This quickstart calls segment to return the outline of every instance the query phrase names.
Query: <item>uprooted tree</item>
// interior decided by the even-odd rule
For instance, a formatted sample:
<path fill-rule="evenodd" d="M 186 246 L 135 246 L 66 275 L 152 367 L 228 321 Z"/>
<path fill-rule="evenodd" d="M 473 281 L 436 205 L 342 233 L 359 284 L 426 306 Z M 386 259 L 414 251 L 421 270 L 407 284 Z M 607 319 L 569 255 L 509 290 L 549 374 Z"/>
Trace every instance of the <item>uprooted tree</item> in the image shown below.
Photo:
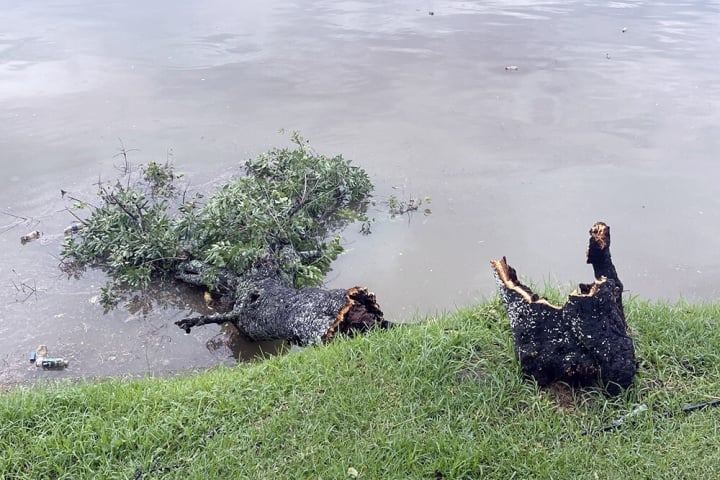
<path fill-rule="evenodd" d="M 86 219 L 76 215 L 81 224 L 77 234 L 67 237 L 62 250 L 65 267 L 76 270 L 91 264 L 108 270 L 110 281 L 101 291 L 101 303 L 111 309 L 128 289 L 144 289 L 155 278 L 171 278 L 203 288 L 228 306 L 228 312 L 185 319 L 175 323 L 189 333 L 194 326 L 231 321 L 250 340 L 282 339 L 301 344 L 327 341 L 340 332 L 364 331 L 375 326 L 387 326 L 374 295 L 363 287 L 330 290 L 319 288 L 333 261 L 343 250 L 338 237 L 331 234 L 354 220 L 361 219 L 373 187 L 366 172 L 340 157 L 316 155 L 299 136 L 294 134 L 295 148 L 275 149 L 246 162 L 244 174 L 222 186 L 206 200 L 200 193 L 188 198 L 187 190 L 178 186 L 181 177 L 169 162 L 163 164 L 152 162 L 138 169 L 131 168 L 125 151 L 121 151 L 124 162 L 120 178 L 111 183 L 99 182 L 99 206 L 75 199 L 75 209 L 91 209 Z"/>
<path fill-rule="evenodd" d="M 610 227 L 602 222 L 598 222 L 591 228 L 586 261 L 593 266 L 595 281 L 590 284 L 580 284 L 578 289 L 570 294 L 564 306 L 559 307 L 540 297 L 519 281 L 516 271 L 507 264 L 505 257 L 491 262 L 502 300 L 508 314 L 514 341 L 514 349 L 524 373 L 534 377 L 540 386 L 544 386 L 556 381 L 582 386 L 601 386 L 614 395 L 631 385 L 636 369 L 633 341 L 628 332 L 622 301 L 623 287 L 610 255 Z"/>

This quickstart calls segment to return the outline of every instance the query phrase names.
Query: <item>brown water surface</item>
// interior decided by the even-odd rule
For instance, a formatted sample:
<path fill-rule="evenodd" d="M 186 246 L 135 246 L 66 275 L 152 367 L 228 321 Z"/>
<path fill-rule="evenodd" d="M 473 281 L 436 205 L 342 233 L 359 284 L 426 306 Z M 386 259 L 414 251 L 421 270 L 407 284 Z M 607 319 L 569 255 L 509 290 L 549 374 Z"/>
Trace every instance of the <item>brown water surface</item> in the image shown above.
<path fill-rule="evenodd" d="M 105 315 L 96 300 L 103 273 L 89 270 L 81 279 L 67 279 L 57 268 L 63 228 L 72 220 L 59 189 L 91 200 L 97 178 L 112 178 L 121 140 L 136 164 L 171 157 L 197 190 L 207 191 L 238 172 L 241 161 L 287 141 L 277 130 L 300 130 L 320 153 L 345 155 L 371 172 L 379 201 L 389 197 L 431 196 L 433 214 L 390 220 L 380 206 L 373 211 L 372 235 L 362 237 L 356 224 L 343 233 L 347 250 L 327 279 L 330 287 L 366 285 L 375 291 L 389 319 L 407 321 L 465 306 L 494 294 L 488 260 L 504 255 L 529 280 L 564 285 L 592 278 L 583 258 L 588 228 L 598 219 L 613 226 L 613 256 L 629 293 L 650 299 L 717 300 L 720 290 L 720 256 L 716 253 L 720 221 L 720 81 L 720 1 L 489 1 L 237 1 L 3 0 L 0 28 L 0 316 L 0 382 L 126 374 L 156 374 L 233 362 L 236 356 L 251 354 L 218 327 L 205 327 L 186 337 L 172 322 L 207 310 L 198 297 L 175 286 L 150 292 L 154 301 L 138 300 Z M 41 343 L 72 362 L 65 371 L 44 372 L 30 365 L 26 355 Z M 45 233 L 41 240 L 22 246 L 18 238 L 34 228 Z"/>

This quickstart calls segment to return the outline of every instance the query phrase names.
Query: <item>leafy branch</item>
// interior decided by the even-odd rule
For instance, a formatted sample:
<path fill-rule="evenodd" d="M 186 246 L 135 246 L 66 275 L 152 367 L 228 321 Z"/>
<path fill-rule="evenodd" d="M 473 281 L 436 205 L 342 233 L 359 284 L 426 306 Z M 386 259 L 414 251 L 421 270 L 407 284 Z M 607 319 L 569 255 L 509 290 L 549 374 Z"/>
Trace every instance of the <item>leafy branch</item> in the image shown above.
<path fill-rule="evenodd" d="M 84 227 L 78 235 L 66 237 L 61 256 L 69 264 L 79 268 L 91 265 L 103 267 L 109 272 L 112 281 L 101 291 L 101 300 L 106 307 L 118 301 L 117 293 L 124 288 L 146 288 L 153 277 L 171 277 L 182 261 L 197 258 L 211 268 L 206 276 L 207 286 L 215 289 L 213 269 L 228 269 L 239 276 L 262 259 L 269 259 L 293 279 L 297 287 L 320 285 L 332 262 L 343 250 L 338 238 L 331 234 L 350 222 L 362 218 L 373 187 L 366 172 L 340 156 L 328 157 L 316 154 L 298 134 L 293 134 L 294 148 L 274 149 L 244 163 L 245 174 L 223 185 L 203 204 L 203 195 L 197 194 L 188 202 L 186 189 L 177 188 L 183 174 L 176 174 L 170 161 L 141 166 L 135 180 L 126 149 L 122 148 L 123 177 L 111 184 L 98 182 L 99 207 L 92 207 L 88 202 L 75 202 L 75 209 L 90 209 L 89 217 L 82 219 Z"/>

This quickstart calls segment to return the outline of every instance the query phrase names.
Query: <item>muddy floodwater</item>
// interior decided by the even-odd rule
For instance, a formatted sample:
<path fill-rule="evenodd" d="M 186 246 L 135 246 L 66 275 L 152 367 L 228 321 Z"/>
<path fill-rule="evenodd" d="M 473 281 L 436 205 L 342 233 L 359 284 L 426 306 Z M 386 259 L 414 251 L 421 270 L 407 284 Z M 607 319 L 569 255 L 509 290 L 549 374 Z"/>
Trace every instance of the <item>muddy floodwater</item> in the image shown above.
<path fill-rule="evenodd" d="M 648 299 L 711 301 L 720 298 L 720 1 L 561 1 L 545 0 L 445 1 L 155 0 L 1 0 L 0 35 L 0 383 L 121 375 L 162 374 L 231 363 L 258 352 L 218 326 L 199 327 L 187 336 L 172 323 L 188 315 L 208 312 L 199 293 L 168 284 L 105 314 L 97 301 L 105 274 L 89 269 L 80 279 L 68 278 L 57 268 L 64 229 L 73 219 L 60 189 L 92 202 L 97 180 L 114 178 L 118 150 L 123 144 L 136 164 L 170 158 L 195 190 L 206 192 L 239 172 L 240 162 L 288 141 L 278 130 L 300 130 L 320 154 L 342 154 L 368 170 L 376 186 L 371 235 L 360 235 L 360 225 L 352 225 L 342 233 L 346 251 L 327 278 L 328 287 L 364 285 L 375 291 L 388 319 L 410 321 L 475 303 L 495 294 L 488 260 L 505 255 L 524 278 L 539 286 L 549 282 L 567 288 L 593 277 L 583 260 L 589 226 L 601 219 L 613 227 L 613 257 L 629 294 Z M 390 219 L 381 203 L 392 195 L 400 199 L 431 197 L 432 214 Z M 43 371 L 31 365 L 27 355 L 40 344 L 71 363 L 64 371 Z M 22 246 L 20 236 L 36 229 L 44 235 Z"/>

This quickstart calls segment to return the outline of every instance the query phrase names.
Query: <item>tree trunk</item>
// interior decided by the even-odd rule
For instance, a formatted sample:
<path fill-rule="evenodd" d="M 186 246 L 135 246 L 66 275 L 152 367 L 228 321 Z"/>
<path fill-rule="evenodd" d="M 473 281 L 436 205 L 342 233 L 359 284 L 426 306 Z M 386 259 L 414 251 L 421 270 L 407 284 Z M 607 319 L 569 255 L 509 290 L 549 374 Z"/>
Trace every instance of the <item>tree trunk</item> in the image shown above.
<path fill-rule="evenodd" d="M 596 280 L 591 284 L 580 284 L 578 290 L 570 294 L 564 307 L 558 307 L 539 297 L 519 281 L 515 270 L 507 264 L 505 257 L 491 262 L 498 285 L 502 301 L 508 314 L 513 335 L 515 352 L 525 373 L 535 378 L 539 385 L 544 386 L 556 381 L 561 381 L 580 386 L 601 386 L 614 395 L 631 385 L 636 369 L 633 341 L 628 334 L 622 302 L 623 286 L 619 279 L 610 254 L 610 228 L 600 221 L 591 228 L 586 262 L 592 264 Z"/>
<path fill-rule="evenodd" d="M 212 323 L 233 322 L 242 334 L 253 341 L 284 340 L 303 345 L 329 341 L 338 333 L 352 334 L 365 331 L 376 326 L 386 328 L 390 325 L 385 320 L 373 293 L 362 287 L 354 287 L 347 290 L 341 289 L 326 290 L 317 288 L 295 289 L 285 275 L 271 263 L 261 263 L 248 274 L 240 278 L 226 271 L 220 273 L 217 290 L 231 297 L 235 307 L 228 313 L 184 319 L 175 323 L 188 332 L 194 327 Z M 196 260 L 184 264 L 178 275 L 179 280 L 196 285 L 200 285 L 209 268 Z"/>

